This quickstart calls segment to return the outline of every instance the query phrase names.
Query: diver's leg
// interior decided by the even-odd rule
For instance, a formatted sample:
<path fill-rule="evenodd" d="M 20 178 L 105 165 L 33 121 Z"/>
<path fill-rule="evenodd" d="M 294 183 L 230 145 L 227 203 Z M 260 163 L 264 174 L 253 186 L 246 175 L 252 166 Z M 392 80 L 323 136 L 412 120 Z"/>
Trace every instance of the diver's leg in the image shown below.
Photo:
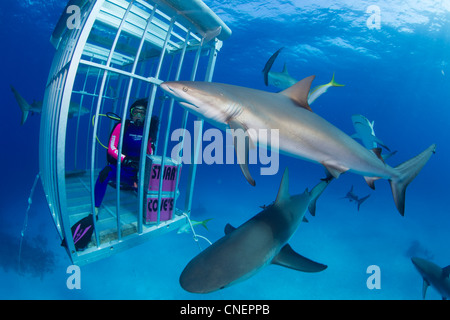
<path fill-rule="evenodd" d="M 94 191 L 95 197 L 95 199 L 96 217 L 98 213 L 98 208 L 99 208 L 104 198 L 108 184 L 108 182 L 115 179 L 116 174 L 116 170 L 114 165 L 108 165 L 100 172 L 96 182 Z"/>

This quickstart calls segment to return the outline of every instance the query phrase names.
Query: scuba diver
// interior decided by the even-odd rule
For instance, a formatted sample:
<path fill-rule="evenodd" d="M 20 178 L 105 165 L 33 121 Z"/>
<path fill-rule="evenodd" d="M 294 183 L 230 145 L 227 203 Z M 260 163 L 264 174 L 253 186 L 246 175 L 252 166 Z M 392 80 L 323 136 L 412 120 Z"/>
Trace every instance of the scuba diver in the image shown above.
<path fill-rule="evenodd" d="M 147 108 L 148 99 L 139 99 L 133 103 L 130 109 L 130 120 L 125 121 L 125 127 L 123 139 L 122 152 L 120 156 L 121 166 L 120 187 L 137 190 L 137 178 L 143 134 L 143 130 Z M 95 213 L 97 221 L 99 209 L 105 195 L 109 181 L 115 182 L 117 177 L 117 162 L 119 158 L 118 150 L 121 128 L 121 121 L 113 127 L 109 141 L 107 155 L 108 165 L 100 172 L 95 185 Z M 152 116 L 151 121 L 147 153 L 149 155 L 153 154 L 159 124 L 159 120 L 157 116 Z"/>

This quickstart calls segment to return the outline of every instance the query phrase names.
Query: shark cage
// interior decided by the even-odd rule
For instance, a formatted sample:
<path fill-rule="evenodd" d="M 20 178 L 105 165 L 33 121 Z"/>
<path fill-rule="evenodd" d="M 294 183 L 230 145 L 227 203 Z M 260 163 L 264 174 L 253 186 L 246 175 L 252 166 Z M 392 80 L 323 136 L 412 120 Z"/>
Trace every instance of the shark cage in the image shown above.
<path fill-rule="evenodd" d="M 196 172 L 196 164 L 185 164 L 182 171 L 181 151 L 172 155 L 171 146 L 179 141 L 172 141 L 171 134 L 176 129 L 187 130 L 189 114 L 182 108 L 174 106 L 174 101 L 163 95 L 158 85 L 167 80 L 192 80 L 211 81 L 217 56 L 223 43 L 231 34 L 230 29 L 201 0 L 70 0 L 50 39 L 56 50 L 46 87 L 41 121 L 39 155 L 41 180 L 53 220 L 72 262 L 78 265 L 84 265 L 130 248 L 150 239 L 176 229 L 187 223 L 190 215 Z M 115 182 L 111 180 L 100 208 L 96 209 L 94 188 L 98 176 L 107 163 L 107 147 L 111 131 L 120 121 L 121 127 L 118 145 L 118 155 L 122 154 L 124 132 L 132 103 L 141 97 L 147 100 L 147 107 L 135 185 L 130 188 L 121 183 L 121 175 L 124 165 L 117 161 Z M 98 218 L 92 218 L 92 236 L 84 250 L 77 250 L 74 227 L 77 222 L 89 216 Z M 148 152 L 149 136 L 152 124 L 157 137 L 152 146 L 153 152 Z M 150 119 L 155 116 L 159 117 L 159 125 Z"/>

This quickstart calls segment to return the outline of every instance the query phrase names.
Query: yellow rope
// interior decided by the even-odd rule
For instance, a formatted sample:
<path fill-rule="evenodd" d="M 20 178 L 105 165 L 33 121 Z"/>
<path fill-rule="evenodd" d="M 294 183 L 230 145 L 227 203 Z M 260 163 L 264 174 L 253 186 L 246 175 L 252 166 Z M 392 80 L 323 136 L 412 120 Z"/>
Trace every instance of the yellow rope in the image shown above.
<path fill-rule="evenodd" d="M 104 116 L 114 120 L 120 121 L 120 119 L 118 118 L 112 117 L 105 114 L 99 114 L 99 116 Z M 96 138 L 96 139 L 101 146 L 106 149 L 108 149 L 108 147 L 107 147 L 103 144 L 102 143 L 99 139 L 97 135 Z M 94 126 L 94 124 L 95 114 L 92 119 L 92 126 Z"/>

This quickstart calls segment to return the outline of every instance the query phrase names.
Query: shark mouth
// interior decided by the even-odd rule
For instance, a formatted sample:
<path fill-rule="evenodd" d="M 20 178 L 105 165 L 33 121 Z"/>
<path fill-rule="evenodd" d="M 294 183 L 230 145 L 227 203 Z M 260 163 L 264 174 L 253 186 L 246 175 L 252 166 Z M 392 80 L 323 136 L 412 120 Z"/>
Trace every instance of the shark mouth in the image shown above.
<path fill-rule="evenodd" d="M 186 107 L 190 109 L 198 109 L 200 108 L 195 105 L 190 103 L 189 103 L 185 101 L 179 101 L 179 105 L 180 103 L 181 105 Z"/>

